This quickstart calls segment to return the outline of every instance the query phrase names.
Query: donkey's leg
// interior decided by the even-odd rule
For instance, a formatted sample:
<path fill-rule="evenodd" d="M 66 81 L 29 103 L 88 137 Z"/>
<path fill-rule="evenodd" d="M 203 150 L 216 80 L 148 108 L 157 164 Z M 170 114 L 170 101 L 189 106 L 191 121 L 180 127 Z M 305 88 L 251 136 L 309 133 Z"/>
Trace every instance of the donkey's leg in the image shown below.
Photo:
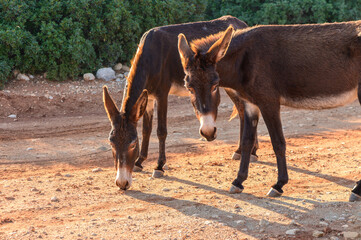
<path fill-rule="evenodd" d="M 143 167 L 142 166 L 143 161 L 147 159 L 149 146 L 149 141 L 152 129 L 152 124 L 154 108 L 154 100 L 148 98 L 148 102 L 146 110 L 143 116 L 142 140 L 140 156 L 139 157 L 135 164 L 133 171 L 137 172 L 142 171 Z"/>
<path fill-rule="evenodd" d="M 245 103 L 244 119 L 244 129 L 242 137 L 242 150 L 240 166 L 236 179 L 232 183 L 231 190 L 230 188 L 230 193 L 238 193 L 242 192 L 244 188 L 242 184 L 248 177 L 248 172 L 251 153 L 254 147 L 256 140 L 256 134 L 259 117 L 259 111 L 258 107 L 254 105 L 249 103 Z"/>
<path fill-rule="evenodd" d="M 238 148 L 234 153 L 232 157 L 232 159 L 237 160 L 241 159 L 242 145 L 242 138 L 244 126 L 244 114 L 245 102 L 241 99 L 236 91 L 232 89 L 226 88 L 224 88 L 226 92 L 234 104 L 237 110 L 240 120 L 240 133 L 239 144 Z M 254 147 L 252 151 L 251 160 L 251 162 L 259 160 L 258 159 L 258 157 L 256 153 L 257 149 L 259 148 L 257 136 L 256 137 L 256 141 Z M 232 114 L 231 118 L 234 115 Z"/>
<path fill-rule="evenodd" d="M 165 147 L 165 143 L 167 135 L 167 112 L 168 94 L 165 94 L 161 96 L 158 96 L 157 101 L 158 104 L 157 111 L 158 124 L 157 129 L 157 134 L 159 141 L 159 155 L 158 164 L 156 168 L 154 169 L 153 173 L 153 177 L 162 177 L 164 174 L 163 166 L 164 166 L 166 162 Z"/>
<path fill-rule="evenodd" d="M 278 105 L 275 107 L 269 107 L 273 104 L 268 104 L 267 106 L 260 108 L 264 120 L 268 129 L 274 151 L 276 155 L 277 160 L 278 176 L 278 180 L 276 184 L 272 186 L 271 190 L 267 194 L 268 196 L 273 197 L 281 196 L 283 192 L 282 188 L 288 181 L 288 174 L 287 169 L 285 151 L 286 153 L 286 146 L 285 139 L 283 134 L 280 116 L 280 106 Z"/>
<path fill-rule="evenodd" d="M 357 182 L 355 186 L 352 190 L 349 200 L 351 202 L 357 201 L 361 201 L 361 180 Z"/>

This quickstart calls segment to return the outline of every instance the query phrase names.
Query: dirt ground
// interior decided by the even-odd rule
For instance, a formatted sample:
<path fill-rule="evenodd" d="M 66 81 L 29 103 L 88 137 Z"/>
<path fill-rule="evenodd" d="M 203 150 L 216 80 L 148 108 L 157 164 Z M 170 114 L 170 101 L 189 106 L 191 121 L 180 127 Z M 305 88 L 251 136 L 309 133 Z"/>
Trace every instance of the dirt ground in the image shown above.
<path fill-rule="evenodd" d="M 116 82 L 73 82 L 57 83 L 38 80 L 29 82 L 13 82 L 0 92 L 0 239 L 228 239 L 313 239 L 317 236 L 321 239 L 343 239 L 344 232 L 358 233 L 361 239 L 361 202 L 351 203 L 347 202 L 351 188 L 361 177 L 361 108 L 357 102 L 341 108 L 321 111 L 311 111 L 282 108 L 282 118 L 287 144 L 287 153 L 290 181 L 284 188 L 285 194 L 280 198 L 268 198 L 264 196 L 277 178 L 276 161 L 265 125 L 261 120 L 258 131 L 260 143 L 259 161 L 251 164 L 244 192 L 240 194 L 229 194 L 228 190 L 238 171 L 239 161 L 230 159 L 237 146 L 239 136 L 239 120 L 227 121 L 233 107 L 230 101 L 223 92 L 217 123 L 218 139 L 210 143 L 201 140 L 198 131 L 199 124 L 188 99 L 174 96 L 169 97 L 167 152 L 167 164 L 169 168 L 162 179 L 153 179 L 151 175 L 158 156 L 155 118 L 148 159 L 144 164 L 144 172 L 133 174 L 134 181 L 131 189 L 125 192 L 119 190 L 114 183 L 116 175 L 109 145 L 107 141 L 110 125 L 102 105 L 101 86 L 106 83 L 119 105 L 122 95 L 121 86 Z M 17 118 L 9 118 L 12 113 Z"/>

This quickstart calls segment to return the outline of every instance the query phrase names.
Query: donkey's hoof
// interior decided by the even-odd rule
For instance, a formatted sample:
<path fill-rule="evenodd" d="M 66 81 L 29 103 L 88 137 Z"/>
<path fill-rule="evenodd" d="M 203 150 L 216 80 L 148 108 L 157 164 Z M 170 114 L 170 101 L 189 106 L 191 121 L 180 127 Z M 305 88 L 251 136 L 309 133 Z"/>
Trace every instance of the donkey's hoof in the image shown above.
<path fill-rule="evenodd" d="M 240 193 L 244 190 L 243 189 L 235 186 L 232 184 L 230 189 L 229 192 L 229 193 L 233 194 Z"/>
<path fill-rule="evenodd" d="M 271 188 L 267 194 L 268 197 L 279 197 L 283 194 L 282 193 L 273 188 Z"/>
<path fill-rule="evenodd" d="M 232 156 L 232 160 L 240 160 L 241 158 L 241 154 L 240 154 L 236 152 L 234 152 Z"/>
<path fill-rule="evenodd" d="M 133 167 L 133 172 L 140 172 L 144 169 L 143 168 L 136 165 Z"/>
<path fill-rule="evenodd" d="M 258 156 L 251 154 L 250 158 L 250 162 L 257 162 L 258 160 Z"/>
<path fill-rule="evenodd" d="M 349 198 L 349 202 L 361 201 L 361 196 L 356 194 L 352 192 L 351 193 L 351 194 Z"/>
<path fill-rule="evenodd" d="M 160 178 L 164 176 L 164 171 L 160 170 L 154 170 L 152 176 L 154 178 Z"/>

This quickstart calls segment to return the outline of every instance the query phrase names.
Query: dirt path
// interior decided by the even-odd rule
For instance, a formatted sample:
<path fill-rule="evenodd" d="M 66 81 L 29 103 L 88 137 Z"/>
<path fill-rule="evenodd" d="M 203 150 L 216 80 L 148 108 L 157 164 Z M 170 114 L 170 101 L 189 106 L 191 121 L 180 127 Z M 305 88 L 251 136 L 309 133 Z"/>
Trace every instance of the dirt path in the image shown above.
<path fill-rule="evenodd" d="M 358 232 L 361 239 L 361 203 L 347 203 L 350 191 L 356 180 L 361 179 L 360 149 L 361 135 L 361 109 L 357 102 L 341 108 L 322 111 L 308 111 L 283 108 L 282 113 L 284 131 L 287 138 L 287 151 L 290 180 L 283 197 L 274 200 L 264 196 L 277 178 L 275 159 L 265 125 L 261 120 L 258 133 L 260 137 L 259 161 L 251 164 L 249 177 L 245 184 L 245 191 L 237 196 L 229 194 L 228 189 L 238 170 L 239 162 L 230 159 L 237 145 L 239 130 L 239 120 L 226 121 L 233 108 L 230 101 L 223 93 L 218 122 L 218 139 L 210 143 L 199 140 L 198 130 L 199 126 L 188 99 L 171 96 L 169 106 L 167 149 L 168 171 L 163 179 L 151 179 L 151 173 L 156 164 L 158 148 L 158 141 L 154 130 L 151 137 L 150 155 L 145 164 L 145 172 L 135 173 L 133 186 L 125 194 L 114 185 L 115 172 L 107 139 L 110 127 L 101 103 L 101 87 L 105 82 L 76 82 L 62 83 L 34 82 L 22 84 L 13 83 L 0 93 L 0 239 L 235 239 L 313 239 L 314 231 L 318 230 L 323 239 L 343 239 L 342 232 Z M 114 82 L 109 85 L 111 93 L 121 100 L 121 87 Z M 295 235 L 286 234 L 287 230 L 298 229 Z M 6 117 L 11 114 L 17 114 L 16 120 Z M 92 172 L 96 168 L 101 168 L 100 172 Z M 57 201 L 50 201 L 55 196 Z"/>

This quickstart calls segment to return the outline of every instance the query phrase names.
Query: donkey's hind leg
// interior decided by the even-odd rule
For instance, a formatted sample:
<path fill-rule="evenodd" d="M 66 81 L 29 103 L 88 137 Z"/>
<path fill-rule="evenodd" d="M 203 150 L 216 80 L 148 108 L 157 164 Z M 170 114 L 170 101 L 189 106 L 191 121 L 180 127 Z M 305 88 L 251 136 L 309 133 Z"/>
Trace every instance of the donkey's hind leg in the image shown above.
<path fill-rule="evenodd" d="M 224 88 L 226 92 L 234 104 L 235 107 L 238 113 L 240 120 L 240 133 L 239 144 L 238 148 L 233 154 L 232 159 L 236 160 L 240 160 L 241 159 L 242 145 L 242 138 L 244 127 L 244 116 L 245 102 L 241 99 L 236 91 L 232 89 L 226 88 Z M 258 143 L 257 132 L 256 133 L 256 140 L 254 146 L 252 150 L 251 159 L 250 161 L 253 162 L 258 160 L 258 157 L 256 153 L 259 147 Z M 234 117 L 235 117 L 233 112 L 230 119 L 230 120 Z"/>
<path fill-rule="evenodd" d="M 357 201 L 361 201 L 361 180 L 357 182 L 355 186 L 352 190 L 349 200 L 351 202 Z"/>
<path fill-rule="evenodd" d="M 148 98 L 148 102 L 146 110 L 143 116 L 143 120 L 142 139 L 141 150 L 140 155 L 134 166 L 133 171 L 138 172 L 142 171 L 143 167 L 142 168 L 142 163 L 147 159 L 149 146 L 149 141 L 152 129 L 152 124 L 154 108 L 154 100 Z"/>

